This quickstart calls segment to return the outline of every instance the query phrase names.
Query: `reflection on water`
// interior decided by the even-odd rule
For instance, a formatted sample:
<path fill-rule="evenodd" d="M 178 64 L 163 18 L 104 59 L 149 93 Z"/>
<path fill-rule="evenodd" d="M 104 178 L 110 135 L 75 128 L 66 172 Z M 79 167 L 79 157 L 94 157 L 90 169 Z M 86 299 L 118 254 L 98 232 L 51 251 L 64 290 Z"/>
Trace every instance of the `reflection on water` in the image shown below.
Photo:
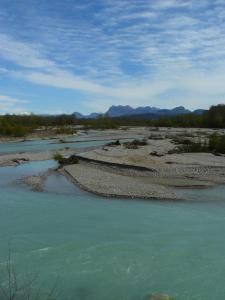
<path fill-rule="evenodd" d="M 54 282 L 58 278 L 58 286 L 63 300 L 89 299 L 100 300 L 126 300 L 143 299 L 144 295 L 151 293 L 166 293 L 178 300 L 217 300 L 224 298 L 225 257 L 225 241 L 223 237 L 225 230 L 225 188 L 221 187 L 209 190 L 184 191 L 191 201 L 177 202 L 107 200 L 82 192 L 60 175 L 54 174 L 47 180 L 44 193 L 33 192 L 18 185 L 9 185 L 10 181 L 17 179 L 21 176 L 35 174 L 55 165 L 52 161 L 31 163 L 17 167 L 0 168 L 0 261 L 6 258 L 8 240 L 12 239 L 14 258 L 18 270 L 25 273 L 31 271 L 41 273 L 41 279 L 49 284 Z"/>

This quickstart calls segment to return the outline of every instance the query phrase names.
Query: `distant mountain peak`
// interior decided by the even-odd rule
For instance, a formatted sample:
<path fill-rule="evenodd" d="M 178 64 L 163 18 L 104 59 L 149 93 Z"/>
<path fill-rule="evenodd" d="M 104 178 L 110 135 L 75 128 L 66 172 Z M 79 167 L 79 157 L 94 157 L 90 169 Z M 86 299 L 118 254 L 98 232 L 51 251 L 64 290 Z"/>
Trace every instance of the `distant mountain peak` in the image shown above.
<path fill-rule="evenodd" d="M 106 112 L 105 114 L 96 113 L 92 113 L 88 115 L 83 115 L 78 112 L 75 112 L 74 115 L 78 118 L 90 118 L 94 119 L 101 115 L 105 115 L 111 117 L 133 116 L 147 117 L 151 118 L 153 117 L 157 118 L 161 116 L 173 116 L 192 113 L 195 114 L 201 114 L 205 111 L 204 110 L 198 109 L 192 112 L 184 107 L 185 106 L 178 106 L 174 108 L 170 109 L 161 109 L 156 107 L 146 106 L 144 107 L 140 106 L 136 108 L 134 108 L 129 105 L 112 105 Z"/>

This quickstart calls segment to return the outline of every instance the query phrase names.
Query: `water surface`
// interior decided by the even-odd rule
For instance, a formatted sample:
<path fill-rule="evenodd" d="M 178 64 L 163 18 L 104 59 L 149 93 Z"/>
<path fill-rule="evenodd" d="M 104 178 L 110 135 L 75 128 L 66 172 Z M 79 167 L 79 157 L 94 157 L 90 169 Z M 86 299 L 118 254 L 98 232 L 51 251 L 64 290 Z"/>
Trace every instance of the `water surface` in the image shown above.
<path fill-rule="evenodd" d="M 224 299 L 225 295 L 224 281 L 225 275 L 225 187 L 220 187 L 208 190 L 190 190 L 185 192 L 189 200 L 181 202 L 140 201 L 104 199 L 82 191 L 73 185 L 60 175 L 54 174 L 46 181 L 45 190 L 41 194 L 15 182 L 22 176 L 36 174 L 56 165 L 52 160 L 44 162 L 34 162 L 16 167 L 5 167 L 0 169 L 0 261 L 4 262 L 7 256 L 8 246 L 8 241 L 11 240 L 13 252 L 13 259 L 20 274 L 38 273 L 41 280 L 50 286 L 57 281 L 57 288 L 63 300 L 85 300 L 89 299 L 98 300 L 141 300 L 148 293 L 166 293 L 178 300 L 211 300 Z"/>
<path fill-rule="evenodd" d="M 52 150 L 58 150 L 66 148 L 64 147 L 75 148 L 80 148 L 97 146 L 101 146 L 107 143 L 115 141 L 117 139 L 112 139 L 108 138 L 108 140 L 103 139 L 98 137 L 96 137 L 92 134 L 89 134 L 85 136 L 73 136 L 63 139 L 64 143 L 61 142 L 60 139 L 55 139 L 33 140 L 15 142 L 0 143 L 0 155 L 2 154 L 15 153 L 34 152 Z M 118 138 L 121 142 L 138 138 L 143 138 L 141 137 L 133 136 L 129 136 L 126 138 Z"/>

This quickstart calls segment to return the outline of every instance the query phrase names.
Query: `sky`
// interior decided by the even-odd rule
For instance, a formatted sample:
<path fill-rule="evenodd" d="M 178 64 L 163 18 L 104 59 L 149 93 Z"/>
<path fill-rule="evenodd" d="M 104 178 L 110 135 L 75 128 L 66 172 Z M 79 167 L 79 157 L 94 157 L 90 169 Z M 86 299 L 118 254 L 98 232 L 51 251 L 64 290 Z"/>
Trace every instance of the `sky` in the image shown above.
<path fill-rule="evenodd" d="M 71 113 L 77 111 L 84 113 L 97 112 L 104 112 L 112 105 L 151 106 L 163 108 L 170 108 L 182 105 L 190 109 L 207 108 L 211 105 L 225 102 L 225 0 L 0 0 L 0 114 L 9 113 L 26 113 L 49 114 Z"/>

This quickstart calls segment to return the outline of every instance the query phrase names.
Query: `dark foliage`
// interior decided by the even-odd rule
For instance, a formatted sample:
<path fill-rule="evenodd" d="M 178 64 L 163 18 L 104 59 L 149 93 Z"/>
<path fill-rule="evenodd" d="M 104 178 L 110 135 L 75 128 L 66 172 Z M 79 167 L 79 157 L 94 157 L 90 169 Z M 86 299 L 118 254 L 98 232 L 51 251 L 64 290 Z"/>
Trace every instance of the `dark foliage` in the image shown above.
<path fill-rule="evenodd" d="M 148 119 L 133 117 L 126 117 L 112 118 L 105 116 L 100 116 L 95 119 L 76 119 L 74 115 L 48 116 L 44 116 L 30 115 L 26 116 L 10 115 L 0 116 L 0 135 L 13 136 L 25 136 L 28 132 L 32 132 L 33 130 L 41 127 L 46 128 L 52 128 L 57 127 L 58 133 L 74 133 L 74 129 L 72 127 L 75 125 L 81 125 L 85 128 L 102 129 L 102 130 L 109 129 L 116 129 L 121 126 L 142 126 L 165 127 L 188 127 L 211 128 L 225 128 L 225 104 L 221 104 L 216 106 L 212 106 L 209 110 L 204 112 L 202 115 L 190 114 L 179 115 L 170 117 L 165 117 L 163 116 L 156 119 Z"/>
<path fill-rule="evenodd" d="M 177 153 L 198 152 L 207 152 L 215 154 L 225 154 L 225 135 L 220 135 L 216 133 L 214 133 L 208 138 L 210 139 L 203 141 L 205 142 L 199 141 L 198 142 L 186 139 L 178 139 L 174 140 L 174 143 L 178 145 L 175 149 L 170 151 L 169 154 Z"/>
<path fill-rule="evenodd" d="M 80 124 L 85 126 L 89 128 L 97 128 L 104 129 L 117 128 L 120 126 L 142 126 L 165 127 L 178 127 L 215 128 L 225 128 L 225 104 L 221 104 L 216 106 L 212 106 L 209 110 L 200 115 L 196 114 L 186 114 L 174 116 L 162 116 L 158 118 L 150 119 L 142 118 L 140 117 L 128 116 L 113 118 L 102 116 L 96 119 L 82 119 L 78 120 Z"/>
<path fill-rule="evenodd" d="M 0 116 L 0 135 L 9 136 L 22 137 L 27 135 L 27 133 L 32 132 L 34 129 L 42 127 L 61 127 L 57 130 L 62 131 L 58 133 L 63 133 L 66 131 L 72 133 L 72 129 L 63 126 L 76 125 L 76 119 L 71 115 L 51 116 L 23 115 L 6 115 L 4 116 Z"/>
<path fill-rule="evenodd" d="M 53 159 L 57 161 L 60 165 L 60 166 L 64 166 L 68 165 L 77 164 L 79 163 L 79 158 L 75 155 L 71 155 L 71 156 L 67 158 L 63 157 L 60 153 L 56 153 L 53 157 Z"/>
<path fill-rule="evenodd" d="M 147 139 L 143 139 L 141 140 L 136 139 L 130 142 L 125 142 L 124 144 L 125 148 L 130 149 L 138 149 L 139 146 L 144 146 L 148 144 L 149 143 L 145 140 Z"/>
<path fill-rule="evenodd" d="M 209 143 L 208 146 L 209 150 L 215 153 L 220 153 L 225 154 L 225 135 L 219 135 L 215 133 L 216 134 L 211 135 L 209 139 Z"/>

